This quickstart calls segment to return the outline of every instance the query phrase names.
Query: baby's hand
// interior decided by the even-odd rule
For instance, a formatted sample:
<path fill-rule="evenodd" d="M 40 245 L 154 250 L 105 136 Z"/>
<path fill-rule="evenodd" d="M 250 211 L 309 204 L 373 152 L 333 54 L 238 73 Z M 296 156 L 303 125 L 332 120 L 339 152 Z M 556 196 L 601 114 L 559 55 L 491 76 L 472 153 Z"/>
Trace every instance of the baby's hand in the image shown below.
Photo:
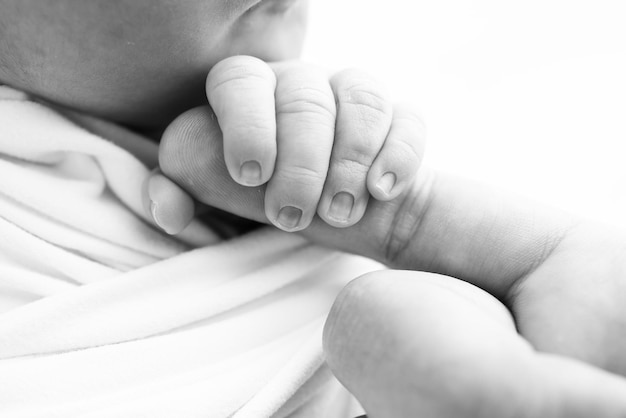
<path fill-rule="evenodd" d="M 371 81 L 362 76 L 339 74 L 327 85 L 322 76 L 297 64 L 272 67 L 247 58 L 232 58 L 214 69 L 209 80 L 209 98 L 217 116 L 207 107 L 194 109 L 179 117 L 165 133 L 160 151 L 160 163 L 164 173 L 200 201 L 256 221 L 276 220 L 280 207 L 297 205 L 303 212 L 300 227 L 308 222 L 317 208 L 320 214 L 301 234 L 313 242 L 376 259 L 393 268 L 435 272 L 467 281 L 498 297 L 514 314 L 517 330 L 538 350 L 531 353 L 525 345 L 521 357 L 498 357 L 483 370 L 490 373 L 503 364 L 521 364 L 530 379 L 542 378 L 536 370 L 544 370 L 540 359 L 535 368 L 530 356 L 548 358 L 540 352 L 570 356 L 622 376 L 626 375 L 626 304 L 622 303 L 626 288 L 626 231 L 581 221 L 513 195 L 424 167 L 412 178 L 419 160 L 424 129 L 406 110 L 394 110 L 392 115 L 357 104 L 346 104 L 346 97 L 359 98 L 368 94 L 347 94 L 345 84 L 364 86 Z M 271 157 L 260 161 L 259 151 L 249 154 L 236 138 L 246 138 L 244 131 L 229 131 L 224 115 L 261 114 L 261 96 L 277 97 L 275 118 L 270 118 L 270 132 L 277 126 L 277 141 L 267 134 Z M 344 326 L 367 331 L 369 317 L 360 314 L 384 305 L 363 305 L 363 299 L 375 303 L 395 280 L 382 279 L 389 283 L 373 287 L 370 280 L 358 281 L 340 299 L 343 308 L 334 313 L 344 315 Z M 192 202 L 186 192 L 164 176 L 152 176 L 147 188 L 157 204 L 157 218 L 171 220 L 181 216 L 180 202 Z M 328 210 L 332 196 L 340 192 L 352 193 L 356 201 L 369 192 L 373 194 L 362 220 L 349 228 L 339 229 L 330 225 Z M 224 93 L 221 102 L 214 97 L 221 84 L 210 80 L 238 59 L 265 73 L 255 77 L 225 77 L 224 92 L 229 82 L 239 84 L 241 100 Z M 242 163 L 255 157 L 263 169 L 276 160 L 272 175 L 262 173 L 258 184 L 270 178 L 265 197 L 265 187 L 246 187 L 234 181 L 226 168 L 225 157 L 237 181 Z M 388 171 L 399 179 L 390 194 L 379 194 L 375 183 Z M 625 382 L 611 388 L 594 380 L 611 399 L 624 400 Z M 452 360 L 466 367 L 467 377 L 477 370 L 474 356 L 463 364 L 467 351 L 460 350 Z M 329 97 L 328 90 L 338 97 L 338 106 L 319 110 Z M 576 403 L 585 386 L 575 385 L 566 394 Z M 340 350 L 367 346 L 369 340 L 357 339 L 357 345 L 336 345 Z M 322 167 L 319 181 L 317 174 L 302 177 L 303 172 L 315 173 L 312 161 Z M 261 131 L 259 123 L 247 123 L 251 132 Z M 548 395 L 556 388 L 554 381 L 548 379 Z M 265 147 L 258 138 L 250 140 L 253 146 Z M 312 198 L 304 187 L 318 187 Z M 415 318 L 398 309 L 396 317 Z M 282 146 L 296 141 L 301 150 Z M 446 312 L 435 310 L 433 316 L 444 318 Z M 257 86 L 269 80 L 265 93 Z M 366 163 L 343 163 L 357 159 L 356 155 Z M 396 193 L 402 193 L 390 201 L 381 201 Z M 277 80 L 275 96 L 272 81 L 272 73 Z M 274 158 L 273 143 L 277 144 L 278 159 Z M 565 363 L 552 363 L 564 372 Z M 387 115 L 388 131 L 381 127 Z M 280 88 L 291 85 L 290 95 Z M 552 409 L 556 398 L 548 397 Z M 298 188 L 292 191 L 291 179 Z M 569 379 L 576 384 L 584 380 Z"/>
<path fill-rule="evenodd" d="M 423 127 L 419 118 L 403 106 L 392 106 L 377 83 L 363 73 L 355 70 L 342 71 L 329 79 L 323 71 L 300 62 L 266 63 L 253 57 L 239 56 L 225 59 L 213 67 L 207 78 L 207 97 L 223 135 L 223 157 L 229 174 L 235 182 L 247 187 L 265 186 L 265 215 L 270 222 L 287 232 L 305 229 L 317 214 L 327 223 L 335 227 L 348 227 L 358 222 L 365 213 L 370 195 L 378 201 L 389 201 L 400 195 L 413 181 L 423 155 Z M 210 170 L 198 160 L 214 158 L 197 154 L 197 145 L 185 146 L 179 142 L 190 137 L 202 140 L 216 134 L 209 121 L 205 123 L 207 131 L 204 135 L 188 135 L 188 126 L 198 126 L 198 119 L 211 118 L 211 110 L 205 107 L 189 111 L 177 118 L 164 133 L 160 151 L 160 164 L 165 173 L 179 171 L 180 164 L 195 161 L 196 170 Z M 205 192 L 202 184 L 186 181 L 181 186 L 200 200 Z M 197 173 L 194 178 L 201 179 L 209 174 Z M 205 148 L 209 153 L 217 150 Z"/>

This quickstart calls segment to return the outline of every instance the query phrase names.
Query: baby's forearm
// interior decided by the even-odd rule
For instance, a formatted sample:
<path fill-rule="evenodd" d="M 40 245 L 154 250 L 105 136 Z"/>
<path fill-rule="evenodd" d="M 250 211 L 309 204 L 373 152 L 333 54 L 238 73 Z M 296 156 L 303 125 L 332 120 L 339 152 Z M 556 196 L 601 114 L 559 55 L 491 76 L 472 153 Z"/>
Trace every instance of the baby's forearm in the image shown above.
<path fill-rule="evenodd" d="M 464 179 L 443 174 L 432 177 L 424 205 L 413 208 L 409 205 L 407 210 L 420 210 L 414 235 L 405 239 L 408 244 L 406 249 L 395 254 L 395 263 L 405 268 L 433 271 L 469 280 L 474 283 L 481 283 L 481 287 L 498 296 L 503 296 L 515 281 L 529 273 L 547 258 L 575 222 L 570 216 L 541 206 L 517 196 Z M 401 235 L 402 231 L 397 231 L 396 236 Z"/>
<path fill-rule="evenodd" d="M 449 275 L 474 283 L 503 299 L 515 282 L 536 268 L 557 246 L 568 230 L 576 223 L 569 215 L 537 205 L 520 197 L 461 178 L 424 169 L 412 189 L 404 198 L 384 204 L 372 203 L 363 221 L 348 230 L 338 231 L 334 234 L 335 245 L 341 249 L 366 255 L 379 260 L 393 268 L 428 271 Z M 317 241 L 328 243 L 329 231 L 312 229 L 309 233 Z"/>
<path fill-rule="evenodd" d="M 298 231 L 321 244 L 377 259 L 394 268 L 431 271 L 457 277 L 475 284 L 503 298 L 514 283 L 539 265 L 557 245 L 573 222 L 569 217 L 534 205 L 516 197 L 421 167 L 425 135 L 424 123 L 409 107 L 389 102 L 379 84 L 368 75 L 354 70 L 341 71 L 330 78 L 316 68 L 301 62 L 267 63 L 253 57 L 239 56 L 225 59 L 212 68 L 207 78 L 207 96 L 209 104 L 185 112 L 170 124 L 161 141 L 159 161 L 162 172 L 181 187 L 172 184 L 180 199 L 163 198 L 163 189 L 148 188 L 152 216 L 163 229 L 171 233 L 181 231 L 193 214 L 193 203 L 185 191 L 201 202 L 253 220 L 270 223 L 286 231 Z M 188 215 L 184 220 L 167 222 L 167 214 L 179 215 L 184 212 Z"/>

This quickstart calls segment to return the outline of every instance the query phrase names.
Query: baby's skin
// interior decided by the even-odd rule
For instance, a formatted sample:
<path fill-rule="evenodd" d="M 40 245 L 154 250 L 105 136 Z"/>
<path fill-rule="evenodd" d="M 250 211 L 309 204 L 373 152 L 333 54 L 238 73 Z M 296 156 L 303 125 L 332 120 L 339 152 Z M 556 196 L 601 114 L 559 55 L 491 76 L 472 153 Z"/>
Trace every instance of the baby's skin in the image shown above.
<path fill-rule="evenodd" d="M 225 59 L 213 67 L 207 77 L 206 90 L 209 105 L 193 109 L 181 115 L 166 130 L 161 141 L 160 166 L 165 173 L 176 173 L 177 156 L 197 146 L 180 141 L 189 130 L 201 132 L 210 130 L 211 120 L 215 117 L 223 136 L 223 154 L 227 170 L 234 181 L 243 186 L 254 187 L 265 185 L 265 217 L 277 227 L 290 232 L 302 230 L 309 226 L 316 214 L 327 224 L 340 228 L 352 226 L 363 217 L 370 197 L 382 202 L 393 200 L 413 182 L 423 154 L 423 126 L 420 119 L 406 106 L 394 105 L 387 99 L 381 86 L 364 72 L 355 70 L 340 71 L 329 78 L 324 71 L 298 61 L 292 61 L 269 64 L 250 56 L 236 56 Z M 192 212 L 171 205 L 185 206 L 175 199 L 160 199 L 152 198 L 151 210 L 156 222 L 169 232 L 177 232 L 186 221 L 179 216 Z M 183 160 L 184 164 L 198 164 L 198 180 L 203 177 L 204 161 L 216 151 L 205 149 Z M 152 179 L 149 189 L 152 195 L 164 193 L 165 181 Z"/>
<path fill-rule="evenodd" d="M 371 257 L 401 271 L 382 271 L 357 280 L 341 294 L 326 327 L 325 346 L 331 368 L 374 417 L 423 416 L 626 417 L 626 279 L 626 234 L 620 230 L 588 222 L 422 166 L 424 127 L 411 110 L 386 97 L 382 88 L 363 72 L 350 69 L 333 75 L 298 61 L 306 19 L 306 0 L 277 0 L 0 0 L 0 82 L 28 92 L 41 100 L 119 123 L 161 140 L 160 170 L 148 180 L 146 202 L 165 231 L 176 234 L 189 222 L 197 202 L 298 233 L 319 244 Z M 463 282 L 418 271 L 436 272 L 473 284 L 495 296 L 513 313 L 517 334 L 506 309 L 491 309 L 496 302 L 485 293 L 475 298 Z M 495 328 L 489 318 L 505 318 Z M 497 328 L 508 320 L 507 333 Z M 479 309 L 487 315 L 472 316 Z"/>
<path fill-rule="evenodd" d="M 612 374 L 626 375 L 626 305 L 617 301 L 626 291 L 626 233 L 577 219 L 567 214 L 421 166 L 425 137 L 424 125 L 411 109 L 388 102 L 375 82 L 361 72 L 348 69 L 326 79 L 318 70 L 299 62 L 265 64 L 251 57 L 235 56 L 218 63 L 207 76 L 207 105 L 185 112 L 170 125 L 162 138 L 159 159 L 162 172 L 149 179 L 153 213 L 173 232 L 182 229 L 193 213 L 194 199 L 244 217 L 299 232 L 317 243 L 374 258 L 395 269 L 412 270 L 379 272 L 357 280 L 341 296 L 325 331 L 329 361 L 342 381 L 357 393 L 374 416 L 518 416 L 521 407 L 529 417 L 623 417 L 626 412 L 626 382 Z M 398 301 L 422 300 L 421 291 L 443 301 L 457 299 L 456 310 L 441 312 L 437 321 L 494 317 L 481 326 L 465 324 L 479 334 L 484 330 L 499 342 L 504 354 L 467 355 L 451 337 L 450 346 L 425 345 L 411 334 L 428 338 L 430 330 L 412 317 L 400 315 L 400 311 L 429 317 L 432 311 L 399 308 Z M 415 271 L 429 271 L 459 278 L 488 291 L 510 309 L 520 336 L 505 329 L 513 323 L 488 298 L 446 280 Z M 343 192 L 355 196 L 356 205 L 341 218 L 330 207 L 332 198 Z M 462 365 L 456 374 L 467 386 L 462 396 L 445 381 L 451 364 Z M 424 346 L 441 370 L 441 376 L 420 362 L 417 347 Z M 283 207 L 296 207 L 303 212 L 297 222 L 283 224 L 279 212 Z M 258 160 L 262 173 L 253 181 L 243 176 L 241 166 Z M 487 340 L 473 344 L 475 351 L 498 352 Z M 392 346 L 406 362 L 402 364 L 387 361 Z M 422 377 L 429 376 L 429 394 L 435 389 L 440 396 L 422 394 Z M 596 365 L 597 369 L 547 353 L 561 354 Z M 391 340 L 382 350 L 376 336 L 385 334 Z M 364 364 L 377 370 L 378 376 L 369 381 Z M 400 331 L 390 332 L 381 317 L 396 318 L 389 326 Z M 386 305 L 378 295 L 387 294 L 394 305 Z M 381 181 L 391 172 L 396 182 Z M 414 347 L 416 356 L 408 356 L 407 347 Z M 397 396 L 404 391 L 407 397 L 398 402 Z M 485 384 L 475 386 L 476 375 Z M 388 380 L 402 383 L 385 387 Z M 488 315 L 475 313 L 476 306 Z M 413 386 L 414 396 L 405 390 Z"/>

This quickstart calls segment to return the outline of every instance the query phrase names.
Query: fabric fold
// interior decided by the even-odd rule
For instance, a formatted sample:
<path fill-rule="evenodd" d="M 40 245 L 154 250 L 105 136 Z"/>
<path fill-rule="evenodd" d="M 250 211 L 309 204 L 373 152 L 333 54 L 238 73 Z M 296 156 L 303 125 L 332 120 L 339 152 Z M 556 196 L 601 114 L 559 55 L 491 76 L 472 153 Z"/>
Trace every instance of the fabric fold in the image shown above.
<path fill-rule="evenodd" d="M 349 280 L 381 266 L 371 261 L 318 247 L 297 236 L 266 228 L 223 242 L 207 227 L 195 220 L 181 237 L 171 237 L 154 228 L 142 209 L 141 188 L 149 169 L 143 162 L 155 161 L 156 146 L 122 127 L 82 115 L 61 113 L 16 91 L 0 85 L 0 417 L 112 417 L 307 418 L 315 416 L 344 417 L 351 400 L 326 367 L 321 344 L 321 329 L 335 296 Z"/>

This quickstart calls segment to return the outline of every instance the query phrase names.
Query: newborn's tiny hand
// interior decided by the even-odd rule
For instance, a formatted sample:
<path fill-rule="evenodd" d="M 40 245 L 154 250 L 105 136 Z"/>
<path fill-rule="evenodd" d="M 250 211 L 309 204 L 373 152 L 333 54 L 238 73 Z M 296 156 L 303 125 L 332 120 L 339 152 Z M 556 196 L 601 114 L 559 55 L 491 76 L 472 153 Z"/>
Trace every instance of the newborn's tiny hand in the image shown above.
<path fill-rule="evenodd" d="M 237 56 L 223 60 L 212 68 L 207 79 L 207 97 L 223 136 L 223 158 L 230 177 L 240 185 L 248 187 L 265 186 L 264 210 L 267 220 L 283 230 L 298 231 L 308 227 L 316 214 L 328 224 L 340 228 L 354 225 L 364 216 L 370 196 L 381 202 L 395 199 L 413 182 L 422 158 L 424 143 L 424 129 L 420 119 L 405 106 L 393 106 L 386 98 L 381 87 L 366 74 L 355 70 L 342 71 L 330 78 L 320 69 L 297 61 L 269 64 L 249 56 Z M 160 152 L 161 165 L 167 173 L 168 159 L 189 160 L 200 158 L 193 147 L 177 148 L 177 153 Z M 180 129 L 168 129 L 164 135 L 163 142 L 174 143 L 181 134 Z M 180 185 L 196 197 L 204 192 L 193 189 L 204 187 L 187 182 Z M 180 119 L 189 120 L 189 114 L 183 114 Z M 186 150 L 195 155 L 185 155 L 182 151 Z M 207 170 L 200 164 L 198 170 Z M 198 114 L 195 109 L 187 113 Z"/>
<path fill-rule="evenodd" d="M 329 79 L 320 69 L 298 62 L 269 64 L 251 57 L 239 56 L 226 59 L 213 67 L 207 78 L 207 95 L 224 135 L 225 161 L 232 178 L 241 185 L 256 186 L 267 182 L 265 212 L 268 220 L 283 230 L 296 231 L 308 227 L 316 212 L 327 223 L 336 227 L 348 227 L 359 221 L 365 212 L 370 194 L 378 200 L 390 200 L 399 195 L 407 184 L 411 182 L 420 163 L 423 148 L 421 122 L 405 108 L 394 109 L 377 83 L 364 73 L 353 70 L 342 71 Z"/>

